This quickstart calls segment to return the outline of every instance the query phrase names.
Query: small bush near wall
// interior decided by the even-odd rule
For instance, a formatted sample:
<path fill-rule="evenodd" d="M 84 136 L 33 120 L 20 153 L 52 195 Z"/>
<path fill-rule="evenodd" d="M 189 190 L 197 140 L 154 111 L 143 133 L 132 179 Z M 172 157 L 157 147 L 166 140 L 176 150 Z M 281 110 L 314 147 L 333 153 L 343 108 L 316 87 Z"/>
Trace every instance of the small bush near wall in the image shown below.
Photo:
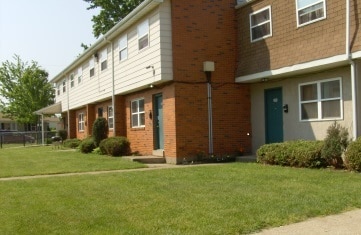
<path fill-rule="evenodd" d="M 76 139 L 68 139 L 63 142 L 63 146 L 65 147 L 72 148 L 76 148 L 80 145 L 81 141 L 81 140 L 74 138 Z"/>
<path fill-rule="evenodd" d="M 324 145 L 322 149 L 321 154 L 322 158 L 326 159 L 328 165 L 332 166 L 336 168 L 342 168 L 343 166 L 343 161 L 342 156 L 347 147 L 349 143 L 349 134 L 346 128 L 335 122 L 327 129 L 327 135 L 324 141 Z"/>
<path fill-rule="evenodd" d="M 65 130 L 59 130 L 58 132 L 58 136 L 60 136 L 61 137 L 63 141 L 67 139 L 67 131 Z"/>
<path fill-rule="evenodd" d="M 109 133 L 108 122 L 105 118 L 101 117 L 98 117 L 93 124 L 92 135 L 93 138 L 95 142 L 97 148 L 102 140 L 107 138 Z"/>
<path fill-rule="evenodd" d="M 93 138 L 89 137 L 90 138 L 87 138 L 81 141 L 81 144 L 80 142 L 79 148 L 82 153 L 91 153 L 95 148 L 95 143 Z"/>
<path fill-rule="evenodd" d="M 282 143 L 267 144 L 260 147 L 257 151 L 257 161 L 260 163 L 275 165 L 288 166 L 296 167 L 317 168 L 326 167 L 327 163 L 325 159 L 321 157 L 321 151 L 323 147 L 324 143 L 323 141 L 314 141 L 298 140 L 296 141 L 289 141 Z"/>
<path fill-rule="evenodd" d="M 128 139 L 125 137 L 111 137 L 106 139 L 105 139 L 100 142 L 99 147 L 102 154 L 114 156 L 125 156 L 130 155 L 131 151 L 130 147 L 130 143 Z"/>
<path fill-rule="evenodd" d="M 361 172 L 361 137 L 360 137 L 355 141 L 350 143 L 345 154 L 345 164 L 346 168 L 352 171 L 356 171 Z"/>

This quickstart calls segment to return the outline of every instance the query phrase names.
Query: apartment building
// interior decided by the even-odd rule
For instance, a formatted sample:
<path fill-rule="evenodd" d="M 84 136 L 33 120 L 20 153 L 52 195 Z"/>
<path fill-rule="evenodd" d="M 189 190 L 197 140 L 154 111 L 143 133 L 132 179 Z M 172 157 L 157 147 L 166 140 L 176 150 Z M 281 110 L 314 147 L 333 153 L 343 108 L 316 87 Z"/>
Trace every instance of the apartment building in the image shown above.
<path fill-rule="evenodd" d="M 130 140 L 132 151 L 145 155 L 164 155 L 168 163 L 181 163 L 185 157 L 188 161 L 200 153 L 220 156 L 237 154 L 240 148 L 251 153 L 250 96 L 249 84 L 236 83 L 237 41 L 236 0 L 199 1 L 189 0 L 178 1 L 164 0 L 146 0 L 60 73 L 50 81 L 56 85 L 56 104 L 42 109 L 45 114 L 60 109 L 70 138 L 85 138 L 91 135 L 93 123 L 97 117 L 104 117 L 109 121 L 110 136 L 125 136 Z"/>
<path fill-rule="evenodd" d="M 61 110 L 70 138 L 85 138 L 91 135 L 92 123 L 100 116 L 107 118 L 110 129 L 110 136 L 125 136 L 130 139 L 132 150 L 145 155 L 159 154 L 165 156 L 168 163 L 180 163 L 185 158 L 190 159 L 200 153 L 212 155 L 235 155 L 241 147 L 247 153 L 253 154 L 261 144 L 298 139 L 323 139 L 329 126 L 336 121 L 347 128 L 354 139 L 358 136 L 361 130 L 359 118 L 360 113 L 361 67 L 361 7 L 358 0 L 221 0 L 212 1 L 199 0 L 146 0 L 51 81 L 56 84 L 56 104 L 42 109 L 45 113 Z"/>
<path fill-rule="evenodd" d="M 327 128 L 335 121 L 348 128 L 350 135 L 354 138 L 360 135 L 360 114 L 361 46 L 361 3 L 357 0 L 254 0 L 249 1 L 239 0 L 236 7 L 238 27 L 238 58 L 235 82 L 250 84 L 251 96 L 252 146 L 254 152 L 260 145 L 267 143 L 298 139 L 323 139 L 326 135 Z"/>

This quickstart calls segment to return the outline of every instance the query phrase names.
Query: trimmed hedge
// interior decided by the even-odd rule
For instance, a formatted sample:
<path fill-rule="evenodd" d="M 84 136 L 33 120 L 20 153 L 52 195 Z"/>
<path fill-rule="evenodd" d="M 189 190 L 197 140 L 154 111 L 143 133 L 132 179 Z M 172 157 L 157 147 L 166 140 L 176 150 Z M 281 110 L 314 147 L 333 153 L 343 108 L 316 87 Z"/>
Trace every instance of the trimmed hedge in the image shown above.
<path fill-rule="evenodd" d="M 327 167 L 327 161 L 321 155 L 321 153 L 324 143 L 323 141 L 315 141 L 297 140 L 295 141 L 290 141 L 279 143 L 267 144 L 260 147 L 257 151 L 257 162 L 266 164 L 297 167 L 316 168 Z"/>
<path fill-rule="evenodd" d="M 345 165 L 348 170 L 361 172 L 361 137 L 360 137 L 355 140 L 355 141 L 350 143 L 348 146 L 347 150 L 345 153 Z"/>
<path fill-rule="evenodd" d="M 96 148 L 94 139 L 90 137 L 88 138 L 87 138 L 83 140 L 82 141 L 79 146 L 80 151 L 83 153 L 90 153 Z"/>
<path fill-rule="evenodd" d="M 105 155 L 116 156 L 125 156 L 130 155 L 131 151 L 130 147 L 130 143 L 128 139 L 125 137 L 112 137 L 105 139 L 100 142 L 99 146 L 101 153 Z"/>
<path fill-rule="evenodd" d="M 63 146 L 65 147 L 72 148 L 76 148 L 80 145 L 81 141 L 82 140 L 78 139 L 74 138 L 75 139 L 67 139 L 63 142 Z"/>

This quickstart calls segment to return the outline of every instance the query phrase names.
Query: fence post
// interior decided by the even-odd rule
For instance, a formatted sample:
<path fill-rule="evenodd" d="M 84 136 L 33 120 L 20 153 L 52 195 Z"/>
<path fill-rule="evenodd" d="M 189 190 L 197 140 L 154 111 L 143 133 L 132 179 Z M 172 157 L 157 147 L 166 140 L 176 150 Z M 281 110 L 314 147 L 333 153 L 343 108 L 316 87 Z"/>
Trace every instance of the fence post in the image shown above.
<path fill-rule="evenodd" d="M 1 133 L 0 138 L 0 147 L 2 150 L 3 139 L 3 135 Z"/>

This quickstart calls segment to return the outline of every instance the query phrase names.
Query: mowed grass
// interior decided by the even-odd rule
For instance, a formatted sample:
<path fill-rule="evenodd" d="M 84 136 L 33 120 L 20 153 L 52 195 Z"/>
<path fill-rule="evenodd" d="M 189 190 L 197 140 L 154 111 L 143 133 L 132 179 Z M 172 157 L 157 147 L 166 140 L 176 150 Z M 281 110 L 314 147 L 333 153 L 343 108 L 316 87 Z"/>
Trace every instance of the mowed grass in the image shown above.
<path fill-rule="evenodd" d="M 145 167 L 145 165 L 129 161 L 124 159 L 93 154 L 83 154 L 71 149 L 55 149 L 51 146 L 44 146 L 42 147 L 26 147 L 14 148 L 0 149 L 0 177 L 25 176 L 49 174 L 56 174 L 74 172 L 82 172 L 106 170 L 128 169 Z"/>
<path fill-rule="evenodd" d="M 0 210 L 0 234 L 198 234 L 242 234 L 254 232 L 264 228 L 278 226 L 304 220 L 310 217 L 332 214 L 361 207 L 361 175 L 344 171 L 299 169 L 253 164 L 231 163 L 233 164 L 205 165 L 147 171 L 113 173 L 98 175 L 88 175 L 7 181 L 0 181 L 0 193 L 1 197 Z"/>

